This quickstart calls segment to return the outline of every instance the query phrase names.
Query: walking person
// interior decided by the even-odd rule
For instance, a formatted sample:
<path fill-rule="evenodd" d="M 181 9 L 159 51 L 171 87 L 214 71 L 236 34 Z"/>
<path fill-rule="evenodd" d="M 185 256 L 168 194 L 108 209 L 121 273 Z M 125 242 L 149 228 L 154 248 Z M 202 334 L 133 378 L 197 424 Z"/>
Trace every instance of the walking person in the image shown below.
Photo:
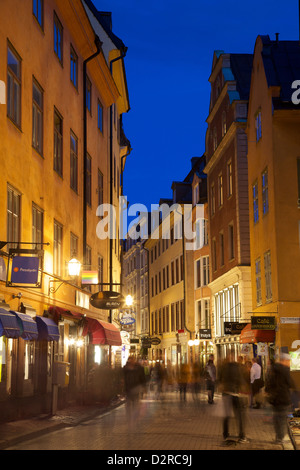
<path fill-rule="evenodd" d="M 294 382 L 291 377 L 290 370 L 290 355 L 286 353 L 281 353 L 279 362 L 271 363 L 266 379 L 266 384 L 265 391 L 268 396 L 268 400 L 272 406 L 273 410 L 273 418 L 275 434 L 275 442 L 279 444 L 283 443 L 284 439 L 288 432 L 287 423 L 287 413 L 292 404 L 291 393 L 296 388 Z"/>
<path fill-rule="evenodd" d="M 216 368 L 214 362 L 214 356 L 210 354 L 209 359 L 206 368 L 207 373 L 207 377 L 206 382 L 207 382 L 208 402 L 209 404 L 213 404 L 214 402 L 215 383 L 216 381 Z"/>
<path fill-rule="evenodd" d="M 233 355 L 232 355 L 221 365 L 219 376 L 223 402 L 224 403 L 225 415 L 223 418 L 223 434 L 224 444 L 226 445 L 230 443 L 229 434 L 229 422 L 232 412 L 237 422 L 238 428 L 238 442 L 244 443 L 248 441 L 245 436 L 245 407 L 239 395 L 245 390 L 245 377 L 241 365 L 234 360 Z"/>
<path fill-rule="evenodd" d="M 262 387 L 261 374 L 261 367 L 258 363 L 258 362 L 257 358 L 252 358 L 252 366 L 250 370 L 251 393 L 251 407 L 256 408 L 260 408 L 260 404 L 259 403 L 255 401 L 255 397 L 259 392 Z"/>

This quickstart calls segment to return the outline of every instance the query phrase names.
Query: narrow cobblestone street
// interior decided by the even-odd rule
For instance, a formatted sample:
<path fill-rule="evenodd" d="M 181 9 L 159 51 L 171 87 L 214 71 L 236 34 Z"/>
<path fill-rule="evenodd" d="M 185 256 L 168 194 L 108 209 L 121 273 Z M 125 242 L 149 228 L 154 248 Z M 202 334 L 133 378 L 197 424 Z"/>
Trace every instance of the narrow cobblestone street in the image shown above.
<path fill-rule="evenodd" d="M 175 451 L 182 454 L 188 451 L 211 450 L 293 450 L 292 443 L 288 437 L 283 447 L 274 443 L 274 434 L 270 410 L 266 408 L 257 410 L 252 408 L 247 411 L 246 428 L 246 434 L 248 442 L 225 446 L 222 439 L 222 420 L 214 413 L 218 405 L 208 405 L 204 396 L 196 403 L 190 393 L 186 402 L 181 402 L 177 392 L 167 394 L 158 400 L 150 395 L 141 401 L 138 407 L 134 409 L 129 414 L 125 404 L 111 411 L 85 421 L 75 426 L 67 426 L 63 429 L 54 431 L 35 439 L 29 440 L 9 448 L 9 450 L 82 450 L 137 451 Z M 230 434 L 234 437 L 236 433 L 234 421 L 230 425 Z M 216 403 L 221 398 L 217 396 Z"/>

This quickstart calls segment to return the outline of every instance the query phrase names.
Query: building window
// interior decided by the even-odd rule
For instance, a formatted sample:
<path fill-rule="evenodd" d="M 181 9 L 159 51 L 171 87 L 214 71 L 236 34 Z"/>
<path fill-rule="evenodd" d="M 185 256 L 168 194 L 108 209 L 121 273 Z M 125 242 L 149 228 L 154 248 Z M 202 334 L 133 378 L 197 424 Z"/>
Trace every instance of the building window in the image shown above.
<path fill-rule="evenodd" d="M 71 232 L 70 235 L 70 258 L 76 258 L 78 255 L 78 237 Z"/>
<path fill-rule="evenodd" d="M 213 216 L 215 213 L 215 189 L 214 182 L 211 186 L 211 215 Z"/>
<path fill-rule="evenodd" d="M 256 114 L 255 119 L 256 137 L 256 142 L 257 142 L 261 139 L 262 135 L 262 128 L 261 115 L 261 111 L 260 111 Z"/>
<path fill-rule="evenodd" d="M 42 29 L 43 27 L 43 0 L 33 0 L 33 14 L 41 27 Z"/>
<path fill-rule="evenodd" d="M 90 80 L 87 76 L 86 79 L 86 107 L 91 115 L 91 101 L 92 89 L 92 85 Z"/>
<path fill-rule="evenodd" d="M 43 151 L 43 92 L 41 88 L 36 81 L 33 81 L 33 90 L 32 101 L 33 105 L 32 118 L 32 144 L 35 149 L 42 155 Z"/>
<path fill-rule="evenodd" d="M 103 132 L 103 107 L 100 101 L 98 99 L 98 129 L 99 129 L 102 134 Z"/>
<path fill-rule="evenodd" d="M 71 45 L 70 56 L 70 77 L 71 81 L 77 90 L 78 86 L 78 57 L 73 47 Z"/>
<path fill-rule="evenodd" d="M 99 206 L 103 204 L 103 176 L 102 172 L 98 169 L 98 191 L 97 189 L 98 195 L 98 204 Z"/>
<path fill-rule="evenodd" d="M 205 256 L 195 261 L 195 288 L 199 288 L 205 286 L 209 283 L 209 256 Z"/>
<path fill-rule="evenodd" d="M 213 130 L 213 150 L 214 152 L 217 148 L 217 131 L 215 127 Z"/>
<path fill-rule="evenodd" d="M 232 260 L 234 257 L 234 230 L 233 223 L 230 223 L 228 227 L 228 244 L 229 256 L 229 260 Z"/>
<path fill-rule="evenodd" d="M 7 55 L 7 115 L 20 129 L 21 125 L 21 60 L 17 53 L 13 51 L 12 47 L 8 46 Z"/>
<path fill-rule="evenodd" d="M 196 242 L 195 250 L 199 249 L 206 245 L 208 245 L 208 220 L 206 219 L 198 219 L 195 224 L 196 239 L 195 244 Z"/>
<path fill-rule="evenodd" d="M 10 242 L 19 242 L 20 240 L 21 214 L 21 197 L 20 193 L 16 191 L 12 188 L 8 186 L 7 193 L 7 240 Z M 12 248 L 17 247 L 14 245 L 9 243 L 8 248 Z"/>
<path fill-rule="evenodd" d="M 252 187 L 253 201 L 253 216 L 254 224 L 258 222 L 259 218 L 259 214 L 258 197 L 258 184 L 259 183 L 255 182 Z"/>
<path fill-rule="evenodd" d="M 88 154 L 86 157 L 86 201 L 89 206 L 93 205 L 92 204 L 92 161 L 90 156 Z"/>
<path fill-rule="evenodd" d="M 221 232 L 219 233 L 220 255 L 220 266 L 223 266 L 224 264 L 224 236 L 223 232 Z"/>
<path fill-rule="evenodd" d="M 219 207 L 223 206 L 223 178 L 222 174 L 219 174 L 218 179 L 218 199 Z"/>
<path fill-rule="evenodd" d="M 264 216 L 267 212 L 268 213 L 269 208 L 268 197 L 268 170 L 266 169 L 262 174 L 262 202 L 263 214 Z"/>
<path fill-rule="evenodd" d="M 210 299 L 201 299 L 196 302 L 196 320 L 197 330 L 202 329 L 210 329 L 211 327 L 210 314 Z"/>
<path fill-rule="evenodd" d="M 297 158 L 297 173 L 298 189 L 298 208 L 300 208 L 300 158 Z"/>
<path fill-rule="evenodd" d="M 61 177 L 63 174 L 63 122 L 62 118 L 59 113 L 55 110 L 54 113 L 54 169 Z"/>
<path fill-rule="evenodd" d="M 215 237 L 212 241 L 212 250 L 213 266 L 213 270 L 216 271 L 217 269 L 217 252 L 216 245 L 216 241 Z"/>
<path fill-rule="evenodd" d="M 227 112 L 223 111 L 222 116 L 222 137 L 224 137 L 227 131 L 226 118 L 226 113 Z"/>
<path fill-rule="evenodd" d="M 102 291 L 103 289 L 104 276 L 103 273 L 104 266 L 103 261 L 103 257 L 100 255 L 98 255 L 98 275 L 99 291 Z"/>
<path fill-rule="evenodd" d="M 34 204 L 33 203 L 32 210 L 32 242 L 34 243 L 33 248 L 33 249 L 37 249 L 41 250 L 42 249 L 43 237 L 43 211 L 39 207 Z"/>
<path fill-rule="evenodd" d="M 59 223 L 55 221 L 54 224 L 54 233 L 53 254 L 53 273 L 59 276 L 61 276 L 62 272 L 62 252 L 63 232 L 63 228 Z"/>
<path fill-rule="evenodd" d="M 201 264 L 200 259 L 199 259 L 195 261 L 195 287 L 196 289 L 201 287 Z"/>
<path fill-rule="evenodd" d="M 61 64 L 62 64 L 63 60 L 63 28 L 61 23 L 56 14 L 54 14 L 54 51 Z"/>
<path fill-rule="evenodd" d="M 227 164 L 227 197 L 229 198 L 233 193 L 233 189 L 232 172 L 232 163 L 230 160 Z"/>
<path fill-rule="evenodd" d="M 78 140 L 74 133 L 71 130 L 70 137 L 70 186 L 77 194 L 78 190 Z"/>
<path fill-rule="evenodd" d="M 272 300 L 272 291 L 271 272 L 271 258 L 270 251 L 269 251 L 264 254 L 264 265 L 265 275 L 266 295 L 266 301 L 268 302 Z"/>
<path fill-rule="evenodd" d="M 257 305 L 261 305 L 262 301 L 261 284 L 261 261 L 259 257 L 255 262 L 255 269 L 256 287 L 256 301 Z"/>

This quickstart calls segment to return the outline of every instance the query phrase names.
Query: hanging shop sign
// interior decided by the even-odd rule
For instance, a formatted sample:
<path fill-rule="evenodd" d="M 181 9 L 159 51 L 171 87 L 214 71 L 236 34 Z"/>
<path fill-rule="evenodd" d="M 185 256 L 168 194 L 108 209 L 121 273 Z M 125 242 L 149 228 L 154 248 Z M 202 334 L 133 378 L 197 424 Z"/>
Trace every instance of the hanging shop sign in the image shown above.
<path fill-rule="evenodd" d="M 148 338 L 142 338 L 142 348 L 146 348 L 147 349 L 151 348 L 151 343 L 150 338 L 146 337 Z"/>
<path fill-rule="evenodd" d="M 119 318 L 120 324 L 125 325 L 130 325 L 136 322 L 134 313 L 122 312 L 119 314 Z"/>
<path fill-rule="evenodd" d="M 252 352 L 252 344 L 246 343 L 247 344 L 242 344 L 241 347 L 240 353 L 243 355 L 250 355 Z"/>
<path fill-rule="evenodd" d="M 42 258 L 39 256 L 16 256 L 18 255 L 9 257 L 8 262 L 7 276 L 6 281 L 6 285 L 12 287 L 41 287 L 41 274 Z M 25 252 L 33 252 L 38 253 L 34 250 L 22 250 Z"/>
<path fill-rule="evenodd" d="M 251 329 L 268 330 L 275 330 L 276 326 L 275 320 L 275 316 L 252 316 L 251 319 Z"/>
<path fill-rule="evenodd" d="M 159 345 L 161 342 L 160 338 L 156 337 L 152 337 L 154 338 L 150 338 L 151 344 L 154 345 Z"/>
<path fill-rule="evenodd" d="M 242 330 L 247 324 L 248 323 L 230 322 L 224 322 L 224 331 L 225 335 L 235 335 L 240 334 Z"/>
<path fill-rule="evenodd" d="M 257 355 L 260 356 L 268 356 L 268 347 L 267 343 L 264 343 L 261 342 L 257 343 Z"/>
<path fill-rule="evenodd" d="M 199 330 L 200 340 L 205 340 L 212 339 L 211 333 L 211 329 L 201 329 Z"/>
<path fill-rule="evenodd" d="M 117 292 L 113 291 L 101 291 L 94 294 L 90 297 L 90 302 L 93 307 L 100 309 L 117 309 L 123 306 L 125 300 L 123 295 Z"/>

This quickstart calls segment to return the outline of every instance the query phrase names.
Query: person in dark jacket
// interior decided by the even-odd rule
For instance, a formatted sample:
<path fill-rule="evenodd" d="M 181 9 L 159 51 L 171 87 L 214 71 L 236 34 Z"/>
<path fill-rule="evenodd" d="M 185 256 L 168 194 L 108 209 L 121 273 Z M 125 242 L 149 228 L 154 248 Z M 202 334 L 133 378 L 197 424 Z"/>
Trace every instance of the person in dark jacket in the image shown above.
<path fill-rule="evenodd" d="M 223 397 L 224 407 L 227 412 L 223 419 L 223 436 L 225 443 L 229 442 L 229 422 L 231 409 L 237 421 L 239 433 L 238 440 L 243 443 L 248 441 L 245 435 L 245 411 L 244 406 L 240 398 L 240 395 L 245 388 L 245 376 L 241 364 L 235 361 L 232 354 L 222 365 L 220 369 L 219 378 Z"/>
<path fill-rule="evenodd" d="M 267 373 L 265 391 L 268 396 L 268 400 L 273 408 L 273 419 L 276 437 L 275 440 L 278 443 L 282 443 L 288 431 L 287 426 L 287 414 L 288 410 L 291 406 L 291 391 L 296 388 L 290 374 L 290 358 L 289 354 L 281 353 L 279 362 L 272 363 L 268 372 Z"/>

